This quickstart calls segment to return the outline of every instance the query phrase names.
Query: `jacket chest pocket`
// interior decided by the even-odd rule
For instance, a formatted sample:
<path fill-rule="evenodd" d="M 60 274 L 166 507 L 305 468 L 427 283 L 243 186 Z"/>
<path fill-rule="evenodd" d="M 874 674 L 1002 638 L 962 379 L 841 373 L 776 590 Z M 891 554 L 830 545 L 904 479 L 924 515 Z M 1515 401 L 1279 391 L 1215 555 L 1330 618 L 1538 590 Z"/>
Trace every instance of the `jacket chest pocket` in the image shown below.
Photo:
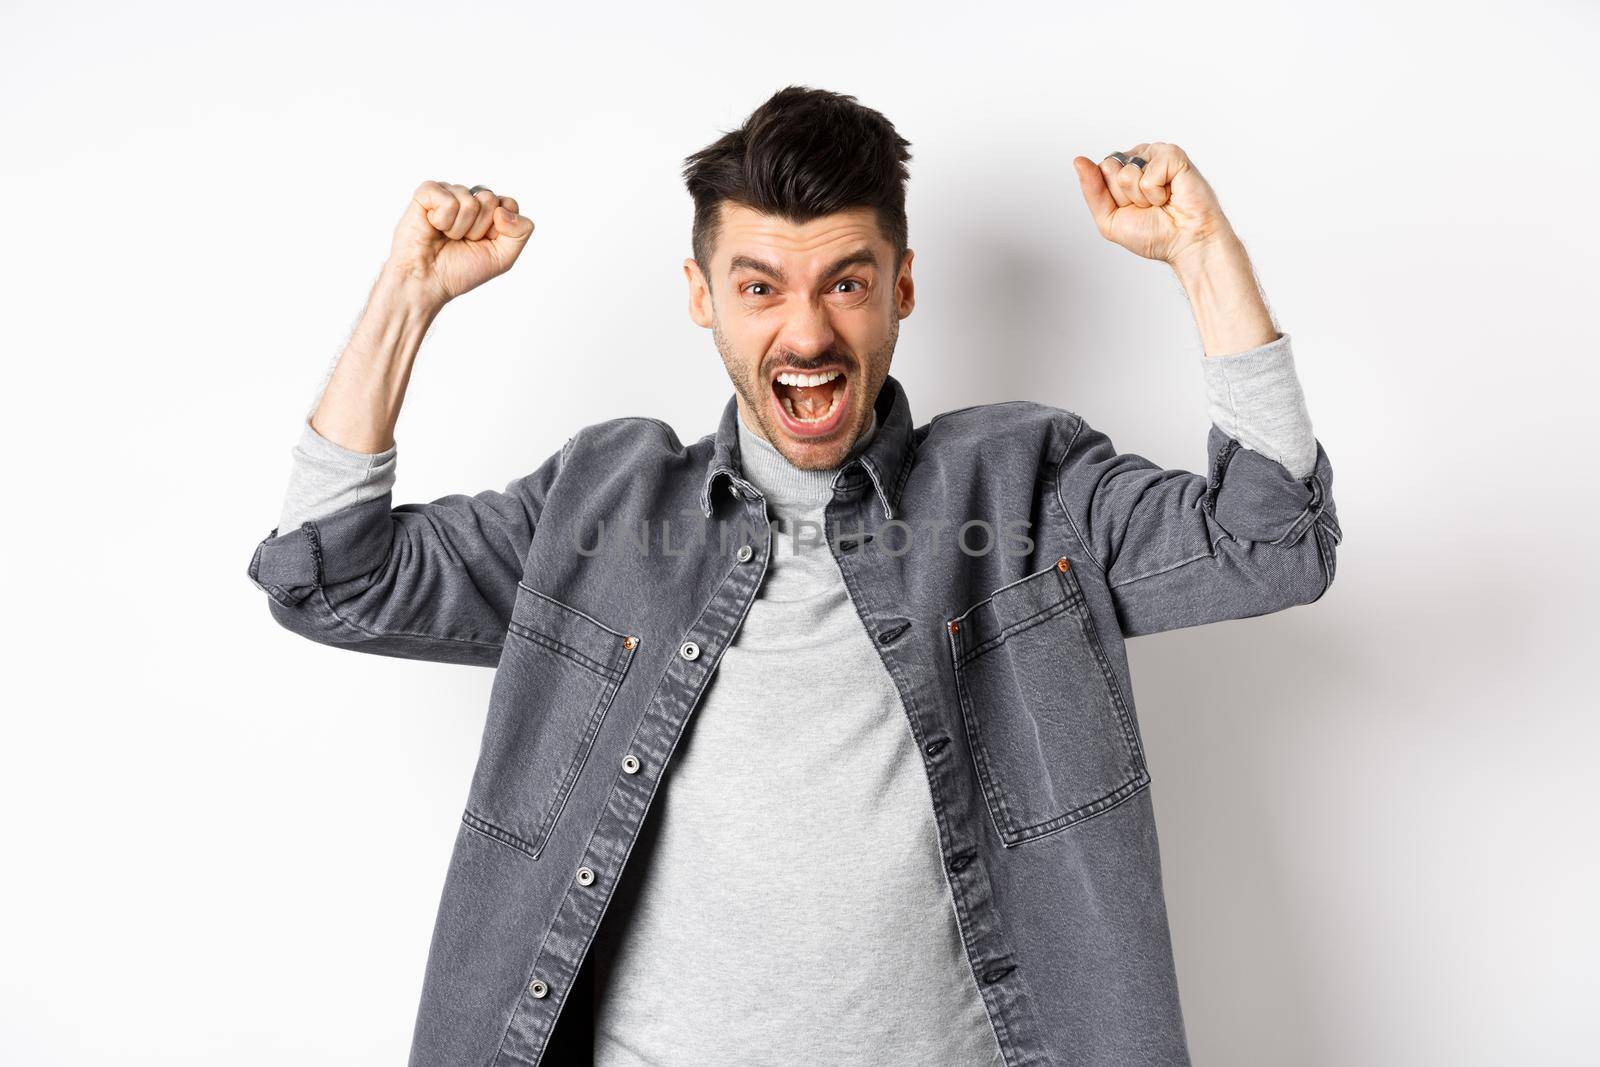
<path fill-rule="evenodd" d="M 469 827 L 536 858 L 542 850 L 588 758 L 600 726 L 625 675 L 638 641 L 520 582 L 492 690 L 488 718 L 463 820 Z"/>
<path fill-rule="evenodd" d="M 1131 715 L 1075 573 L 1065 559 L 1002 588 L 946 623 L 962 715 L 988 809 L 1004 845 L 1011 846 L 1068 827 L 1130 798 L 1150 781 Z"/>

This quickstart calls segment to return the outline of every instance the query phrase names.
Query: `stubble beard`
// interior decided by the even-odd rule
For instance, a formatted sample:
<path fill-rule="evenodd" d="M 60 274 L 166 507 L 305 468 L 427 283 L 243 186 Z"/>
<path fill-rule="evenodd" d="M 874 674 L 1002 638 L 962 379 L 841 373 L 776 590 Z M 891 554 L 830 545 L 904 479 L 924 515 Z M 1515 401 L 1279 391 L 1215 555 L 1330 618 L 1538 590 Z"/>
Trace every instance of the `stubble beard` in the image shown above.
<path fill-rule="evenodd" d="M 757 378 L 761 362 L 748 369 L 738 353 L 734 352 L 720 326 L 720 319 L 714 317 L 712 329 L 714 342 L 737 391 L 744 401 L 762 435 L 793 465 L 800 469 L 833 469 L 847 452 L 841 452 L 835 461 L 804 468 L 787 455 L 778 443 L 786 439 L 780 427 L 773 425 L 766 381 Z M 868 388 L 872 399 L 864 413 L 868 421 L 897 343 L 900 319 L 891 313 L 889 333 L 884 343 L 864 361 L 855 361 L 855 378 L 868 380 L 851 381 L 851 389 Z M 865 429 L 867 421 L 852 427 L 848 449 Z"/>

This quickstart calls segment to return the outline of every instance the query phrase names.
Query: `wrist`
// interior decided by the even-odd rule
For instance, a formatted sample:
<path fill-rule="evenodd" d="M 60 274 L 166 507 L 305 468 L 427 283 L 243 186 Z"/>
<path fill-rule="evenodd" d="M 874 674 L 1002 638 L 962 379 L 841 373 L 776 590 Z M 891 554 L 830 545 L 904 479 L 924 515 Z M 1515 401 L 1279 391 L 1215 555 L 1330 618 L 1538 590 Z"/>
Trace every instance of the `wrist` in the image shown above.
<path fill-rule="evenodd" d="M 1192 241 L 1168 260 L 1169 265 L 1186 289 L 1203 277 L 1223 270 L 1236 271 L 1241 267 L 1248 271 L 1248 256 L 1241 240 L 1225 220 L 1206 236 Z"/>
<path fill-rule="evenodd" d="M 437 315 L 449 298 L 440 292 L 437 284 L 428 272 L 411 265 L 390 260 L 385 262 L 374 287 L 375 301 L 391 306 L 400 306 L 417 316 L 429 319 Z"/>

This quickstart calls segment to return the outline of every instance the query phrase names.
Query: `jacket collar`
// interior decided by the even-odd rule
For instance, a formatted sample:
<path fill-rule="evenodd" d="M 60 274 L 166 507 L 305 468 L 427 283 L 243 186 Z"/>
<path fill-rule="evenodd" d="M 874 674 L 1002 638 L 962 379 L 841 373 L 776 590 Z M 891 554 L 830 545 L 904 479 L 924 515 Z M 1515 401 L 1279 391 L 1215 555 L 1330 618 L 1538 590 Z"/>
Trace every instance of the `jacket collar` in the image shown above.
<path fill-rule="evenodd" d="M 908 400 L 901 384 L 890 374 L 885 379 L 875 403 L 878 429 L 864 451 L 841 467 L 834 477 L 834 489 L 851 488 L 862 470 L 874 487 L 886 520 L 893 520 L 905 478 L 909 475 L 913 430 Z M 738 412 L 736 396 L 728 399 L 722 414 L 701 492 L 701 508 L 708 519 L 712 515 L 714 493 L 722 476 L 751 497 L 763 495 L 743 476 L 738 439 Z"/>

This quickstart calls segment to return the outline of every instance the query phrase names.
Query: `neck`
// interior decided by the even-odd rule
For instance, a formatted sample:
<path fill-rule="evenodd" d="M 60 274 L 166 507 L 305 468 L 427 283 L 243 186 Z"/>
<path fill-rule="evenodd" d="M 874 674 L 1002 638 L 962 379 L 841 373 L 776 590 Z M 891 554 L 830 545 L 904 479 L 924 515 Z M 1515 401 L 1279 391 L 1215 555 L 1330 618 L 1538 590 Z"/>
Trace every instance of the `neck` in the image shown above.
<path fill-rule="evenodd" d="M 833 497 L 832 483 L 840 468 L 806 470 L 795 467 L 767 440 L 747 426 L 741 414 L 738 420 L 740 460 L 744 476 L 762 492 L 776 512 L 812 511 L 824 507 Z M 878 423 L 874 409 L 868 426 L 857 439 L 843 462 L 847 463 L 865 450 L 877 431 Z"/>

